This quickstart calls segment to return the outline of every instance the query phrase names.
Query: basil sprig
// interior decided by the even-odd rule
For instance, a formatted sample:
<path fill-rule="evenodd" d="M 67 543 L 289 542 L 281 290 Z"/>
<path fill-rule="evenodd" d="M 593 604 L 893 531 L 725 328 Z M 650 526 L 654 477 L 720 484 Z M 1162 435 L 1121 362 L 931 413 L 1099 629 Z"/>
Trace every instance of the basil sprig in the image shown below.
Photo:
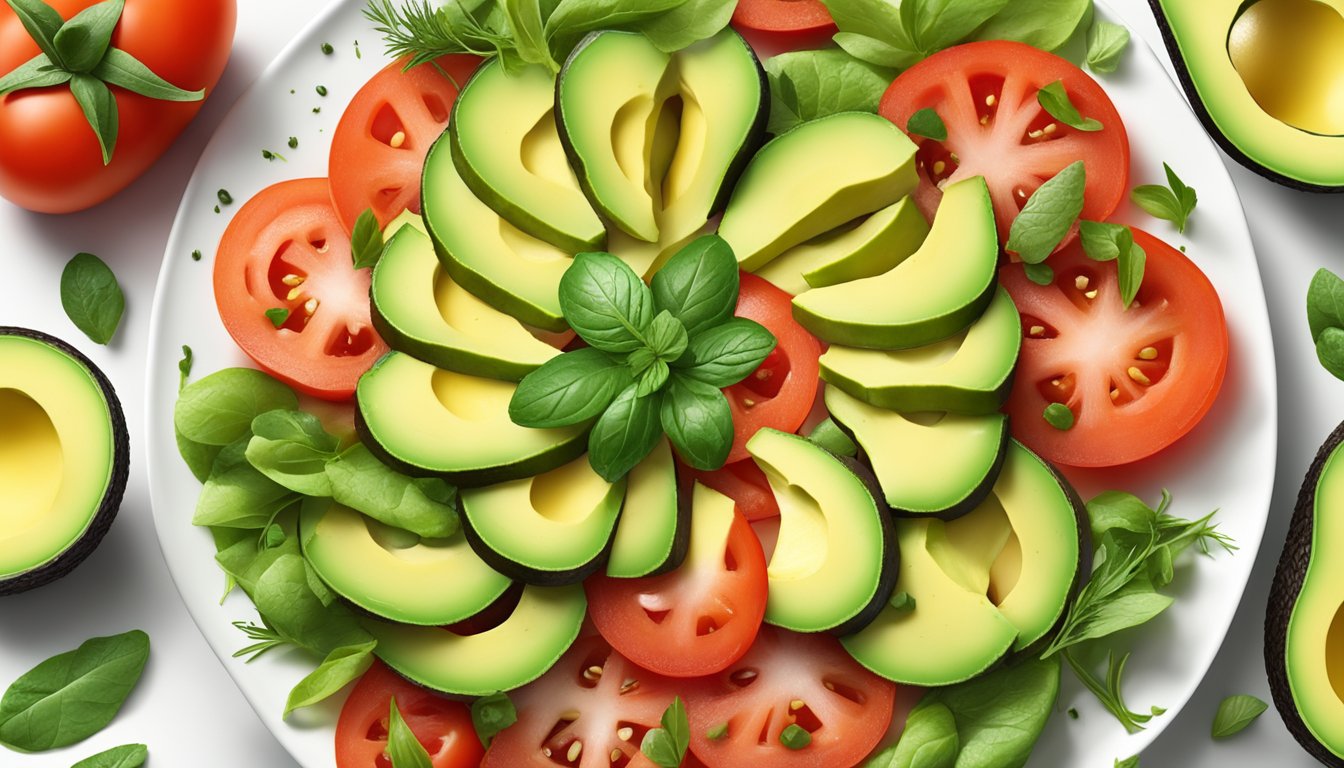
<path fill-rule="evenodd" d="M 110 45 L 113 32 L 121 17 L 125 0 L 105 0 L 89 7 L 67 20 L 42 0 L 5 0 L 42 52 L 0 79 L 0 96 L 19 90 L 67 85 L 97 137 L 105 166 L 112 160 L 118 132 L 118 109 L 109 84 L 157 100 L 182 102 L 199 101 L 204 98 L 204 90 L 186 91 L 165 81 L 132 55 Z"/>
<path fill-rule="evenodd" d="M 608 253 L 580 253 L 560 281 L 560 307 L 572 328 L 589 346 L 554 358 L 521 380 L 509 406 L 510 418 L 519 425 L 534 428 L 555 428 L 595 421 L 589 439 L 589 460 L 596 473 L 613 483 L 644 459 L 665 432 L 684 461 L 699 469 L 714 470 L 725 463 L 733 438 L 731 410 L 721 389 L 737 383 L 755 371 L 777 343 L 772 334 L 754 321 L 733 317 L 739 290 L 738 264 L 727 242 L 712 234 L 694 241 L 670 259 L 647 286 L 622 260 Z"/>

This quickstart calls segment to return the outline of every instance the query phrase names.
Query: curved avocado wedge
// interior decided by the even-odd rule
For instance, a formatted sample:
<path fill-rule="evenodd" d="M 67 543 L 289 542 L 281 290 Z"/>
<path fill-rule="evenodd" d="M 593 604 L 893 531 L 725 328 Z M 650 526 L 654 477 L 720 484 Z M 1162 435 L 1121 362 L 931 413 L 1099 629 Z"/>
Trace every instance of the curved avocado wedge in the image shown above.
<path fill-rule="evenodd" d="M 833 344 L 882 349 L 905 349 L 930 344 L 963 330 L 982 314 L 992 298 L 996 284 L 999 248 L 993 208 L 984 177 L 975 177 L 947 186 L 930 232 L 918 251 L 881 275 L 810 290 L 794 298 L 794 319 L 820 338 Z"/>
<path fill-rule="evenodd" d="M 1005 290 L 998 288 L 986 312 L 967 329 L 952 337 L 924 347 L 891 351 L 861 349 L 834 345 L 820 359 L 821 379 L 856 398 L 875 406 L 901 412 L 937 411 L 974 415 L 993 413 L 1001 408 L 1009 393 L 1022 341 L 1022 332 L 1018 312 Z"/>
<path fill-rule="evenodd" d="M 1344 513 L 1344 424 L 1334 430 L 1320 449 L 1303 482 L 1270 594 L 1265 625 L 1265 660 L 1274 702 L 1290 732 L 1306 751 L 1323 764 L 1335 768 L 1344 768 Z"/>
<path fill-rule="evenodd" d="M 837 458 L 803 437 L 763 428 L 747 442 L 747 450 L 766 476 L 780 508 L 779 538 L 767 568 L 769 588 L 764 621 L 797 632 L 830 632 L 841 636 L 856 631 L 869 624 L 888 602 L 896 580 L 899 559 L 891 517 L 879 510 L 866 485 Z"/>
<path fill-rule="evenodd" d="M 459 635 L 440 627 L 420 627 L 390 623 L 371 618 L 361 619 L 361 624 L 378 641 L 374 654 L 400 674 L 418 684 L 444 693 L 475 697 L 515 689 L 541 676 L 553 666 L 578 637 L 587 609 L 586 599 L 581 585 L 562 587 L 525 587 L 515 609 L 502 624 L 477 634 Z"/>
<path fill-rule="evenodd" d="M 628 475 L 625 500 L 613 539 L 605 574 L 617 578 L 635 578 L 662 574 L 677 569 L 685 558 L 689 547 L 691 509 L 689 496 L 678 494 L 675 463 L 670 445 L 664 438 Z"/>
<path fill-rule="evenodd" d="M 456 485 L 470 487 L 530 477 L 568 463 L 586 450 L 586 426 L 541 430 L 518 426 L 511 421 L 507 409 L 517 385 L 509 382 L 469 376 L 436 368 L 402 353 L 392 352 L 382 358 L 361 378 L 356 391 L 356 425 L 365 444 L 381 460 L 411 476 L 438 476 Z"/>
<path fill-rule="evenodd" d="M 67 575 L 97 547 L 114 520 L 121 503 L 129 468 L 128 435 L 120 403 L 109 381 L 93 363 L 65 342 L 37 331 L 0 326 L 0 496 L 0 595 L 17 594 L 46 584 Z"/>
<path fill-rule="evenodd" d="M 536 338 L 518 320 L 491 307 L 457 284 L 440 264 L 429 236 L 413 226 L 403 226 L 392 236 L 373 272 L 371 290 L 372 322 L 389 346 L 440 368 L 465 374 L 516 381 L 561 352 Z"/>
<path fill-rule="evenodd" d="M 330 500 L 312 498 L 304 502 L 299 517 L 299 539 L 304 559 L 332 590 L 369 613 L 395 622 L 424 626 L 439 626 L 459 622 L 478 614 L 499 599 L 513 582 L 484 563 L 472 550 L 461 531 L 446 539 L 423 539 L 415 534 L 383 524 Z"/>

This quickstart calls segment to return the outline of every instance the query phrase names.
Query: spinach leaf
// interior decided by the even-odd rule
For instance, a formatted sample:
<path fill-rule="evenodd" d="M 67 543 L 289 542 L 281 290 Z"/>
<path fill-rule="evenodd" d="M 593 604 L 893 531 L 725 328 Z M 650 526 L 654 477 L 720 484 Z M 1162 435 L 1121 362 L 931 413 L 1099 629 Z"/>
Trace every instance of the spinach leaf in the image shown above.
<path fill-rule="evenodd" d="M 678 768 L 684 759 L 690 742 L 689 723 L 684 703 L 678 695 L 665 711 L 661 719 L 661 728 L 653 729 L 647 732 L 641 744 L 641 752 L 655 764 L 664 768 Z"/>
<path fill-rule="evenodd" d="M 179 361 L 178 365 L 179 373 L 179 395 L 186 386 L 188 382 L 193 366 L 194 353 L 191 347 L 186 345 L 181 345 L 182 357 Z"/>
<path fill-rule="evenodd" d="M 1143 248 L 1132 242 L 1132 234 L 1130 234 L 1128 247 L 1123 248 L 1120 253 L 1117 265 L 1122 304 L 1127 309 L 1132 305 L 1142 284 L 1146 269 L 1146 252 Z"/>
<path fill-rule="evenodd" d="M 589 436 L 589 461 L 594 470 L 608 482 L 615 482 L 622 478 L 651 452 L 661 437 L 659 413 L 662 398 L 658 396 L 639 396 L 636 385 L 631 385 L 621 392 L 597 422 Z"/>
<path fill-rule="evenodd" d="M 825 49 L 813 51 L 793 51 L 773 57 L 765 65 L 770 81 L 772 97 L 768 131 L 778 135 L 804 122 L 845 111 L 876 112 L 880 101 L 891 81 L 890 73 L 856 58 L 843 50 Z"/>
<path fill-rule="evenodd" d="M 900 11 L 902 25 L 918 50 L 928 55 L 960 42 L 1006 7 L 1008 0 L 901 0 Z"/>
<path fill-rule="evenodd" d="M 374 661 L 373 652 L 377 642 L 372 640 L 363 644 L 334 648 L 316 669 L 300 681 L 290 692 L 284 713 L 285 718 L 294 710 L 318 703 L 337 693 L 348 684 L 356 680 L 367 671 Z"/>
<path fill-rule="evenodd" d="M 1094 132 L 1102 130 L 1104 126 L 1097 119 L 1082 116 L 1069 97 L 1061 79 L 1042 87 L 1038 92 L 1037 97 L 1038 102 L 1045 111 L 1057 120 L 1074 129 L 1085 132 Z"/>
<path fill-rule="evenodd" d="M 691 337 L 728 320 L 734 314 L 740 285 L 737 261 L 729 244 L 717 235 L 707 235 L 697 239 L 680 250 L 652 278 L 651 287 L 655 310 L 668 312 L 680 322 Z"/>
<path fill-rule="evenodd" d="M 1011 225 L 1006 250 L 1017 254 L 1027 264 L 1038 264 L 1045 261 L 1059 244 L 1077 219 L 1082 209 L 1086 175 L 1083 161 L 1075 161 L 1040 186 L 1032 195 Z"/>
<path fill-rule="evenodd" d="M 1130 40 L 1130 32 L 1125 26 L 1098 19 L 1093 25 L 1088 36 L 1086 63 L 1089 68 L 1096 73 L 1107 74 L 1115 72 L 1118 68 L 1120 60 Z"/>
<path fill-rule="evenodd" d="M 731 449 L 733 437 L 733 428 L 730 407 L 722 391 L 712 385 L 680 376 L 672 378 L 663 398 L 660 414 L 662 426 L 681 458 L 694 468 L 706 470 L 718 469 L 723 466 Z"/>
<path fill-rule="evenodd" d="M 459 531 L 460 523 L 454 503 L 457 490 L 439 478 L 411 478 L 390 468 L 375 456 L 361 443 L 356 443 L 326 464 L 326 475 L 331 485 L 332 497 L 336 502 L 393 527 L 405 530 L 426 538 L 447 538 Z"/>
<path fill-rule="evenodd" d="M 1046 51 L 1054 51 L 1065 45 L 1081 26 L 1085 25 L 1092 16 L 1093 0 L 1010 0 L 1003 8 L 977 31 L 976 38 L 980 40 L 1012 40 L 1025 43 Z"/>
<path fill-rule="evenodd" d="M 553 428 L 579 424 L 595 417 L 608 407 L 617 394 L 632 382 L 631 371 L 617 359 L 595 348 L 585 348 L 565 353 L 548 361 L 522 379 L 509 404 L 509 416 L 514 423 L 531 428 Z"/>
<path fill-rule="evenodd" d="M 1132 233 L 1126 225 L 1085 220 L 1080 220 L 1079 225 L 1080 239 L 1086 255 L 1092 260 L 1103 262 L 1117 259 L 1123 249 L 1125 234 L 1129 235 L 1129 242 L 1132 246 Z"/>
<path fill-rule="evenodd" d="M 766 328 L 747 318 L 734 318 L 697 336 L 690 345 L 685 356 L 677 364 L 678 375 L 720 388 L 728 387 L 739 382 L 756 370 L 777 344 L 776 339 Z"/>
<path fill-rule="evenodd" d="M 320 583 L 310 573 L 310 568 L 300 555 L 287 553 L 279 556 L 257 579 L 253 597 L 258 612 L 280 637 L 289 642 L 324 656 L 343 646 L 354 646 L 369 643 L 373 639 L 359 624 L 353 613 L 343 603 L 332 601 L 326 604 L 313 586 Z"/>
<path fill-rule="evenodd" d="M 515 706 L 506 693 L 498 692 L 488 696 L 480 697 L 473 702 L 470 709 L 474 728 L 483 745 L 489 747 L 494 737 L 517 721 L 517 712 Z"/>
<path fill-rule="evenodd" d="M 1316 349 L 1319 361 L 1324 368 L 1337 378 L 1344 379 L 1344 329 L 1331 327 L 1325 330 L 1320 336 L 1316 343 Z"/>
<path fill-rule="evenodd" d="M 285 385 L 256 369 L 232 368 L 219 371 L 188 385 L 182 392 L 175 406 L 174 423 L 177 430 L 188 440 L 206 445 L 225 446 L 249 435 L 253 420 L 260 414 L 274 410 L 293 410 L 298 408 L 297 396 Z"/>
<path fill-rule="evenodd" d="M 395 697 L 390 701 L 390 711 L 388 725 L 388 744 L 386 749 L 392 768 L 432 768 L 428 753 L 405 722 L 398 707 Z"/>
<path fill-rule="evenodd" d="M 1114 768 L 1140 768 L 1140 755 L 1135 755 L 1122 760 L 1117 758 L 1114 763 Z"/>
<path fill-rule="evenodd" d="M 358 216 L 351 235 L 351 244 L 353 265 L 356 270 L 374 267 L 381 258 L 385 246 L 383 233 L 372 209 L 366 209 Z"/>
<path fill-rule="evenodd" d="M 175 440 L 181 457 L 195 478 L 203 484 L 208 478 L 211 470 L 223 446 L 209 445 L 196 442 L 187 438 L 179 431 L 175 429 Z"/>
<path fill-rule="evenodd" d="M 893 0 L 822 0 L 840 31 L 834 41 L 857 58 L 879 66 L 900 69 L 908 68 L 923 58 L 903 25 L 898 3 Z M 860 43 L 859 38 L 867 39 Z"/>
<path fill-rule="evenodd" d="M 95 343 L 102 345 L 108 344 L 118 327 L 124 311 L 124 296 L 111 269 L 97 256 L 87 253 L 78 253 L 64 268 L 60 282 L 61 303 L 67 315 L 76 327 Z"/>
<path fill-rule="evenodd" d="M 248 443 L 246 438 L 222 449 L 202 489 L 192 521 L 194 525 L 246 529 L 263 529 L 283 510 L 301 499 L 300 495 L 275 482 L 251 466 L 246 460 L 245 454 Z"/>
<path fill-rule="evenodd" d="M 1307 315 L 1312 340 L 1317 342 L 1328 328 L 1344 328 L 1344 281 L 1327 269 L 1321 268 L 1314 275 L 1309 286 L 1306 303 Z"/>
<path fill-rule="evenodd" d="M 573 329 L 593 348 L 610 353 L 628 353 L 644 345 L 645 335 L 653 317 L 653 299 L 650 289 L 632 269 L 617 257 L 607 253 L 580 253 L 562 277 L 559 289 L 561 309 Z"/>
<path fill-rule="evenodd" d="M 112 748 L 91 756 L 73 764 L 71 768 L 139 768 L 143 766 L 148 757 L 148 748 L 143 744 L 129 744 Z"/>
<path fill-rule="evenodd" d="M 1267 710 L 1268 706 L 1265 702 L 1253 696 L 1242 694 L 1227 697 L 1221 702 L 1212 725 L 1212 737 L 1217 740 L 1226 739 L 1244 730 Z"/>
<path fill-rule="evenodd" d="M 1025 277 L 1038 285 L 1047 286 L 1053 283 L 1055 278 L 1055 274 L 1053 268 L 1045 263 L 1037 264 L 1023 263 Z"/>
<path fill-rule="evenodd" d="M 591 31 L 611 29 L 625 29 L 657 17 L 684 4 L 686 0 L 602 0 L 560 0 L 545 22 L 545 34 L 550 43 L 550 49 L 556 60 L 563 61 L 583 36 Z"/>
<path fill-rule="evenodd" d="M 922 703 L 910 713 L 899 742 L 865 764 L 864 768 L 951 768 L 955 765 L 960 746 L 956 722 L 950 709 L 939 703 Z"/>
<path fill-rule="evenodd" d="M 737 0 L 685 0 L 675 7 L 655 17 L 634 25 L 634 29 L 643 33 L 662 51 L 671 53 L 683 49 L 700 40 L 710 38 L 724 30 L 731 20 Z"/>
<path fill-rule="evenodd" d="M 946 125 L 942 119 L 933 108 L 923 108 L 913 113 L 907 123 L 907 133 L 928 138 L 938 141 L 945 141 L 948 136 Z"/>
<path fill-rule="evenodd" d="M 930 691 L 921 702 L 920 708 L 941 704 L 953 713 L 961 744 L 956 763 L 957 768 L 1021 768 L 1027 761 L 1054 708 L 1059 691 L 1061 668 L 1058 660 L 1030 658 L 958 685 Z"/>
<path fill-rule="evenodd" d="M 506 16 L 518 56 L 526 63 L 542 65 L 553 73 L 558 72 L 560 67 L 551 54 L 545 38 L 539 0 L 498 0 Z"/>
<path fill-rule="evenodd" d="M 919 54 L 906 50 L 900 49 L 885 41 L 871 36 L 849 32 L 839 32 L 834 35 L 834 42 L 857 60 L 882 68 L 895 70 L 908 68 L 919 60 Z"/>
<path fill-rule="evenodd" d="M 308 496 L 332 496 L 331 484 L 325 471 L 326 463 L 337 454 L 338 440 L 326 432 L 320 420 L 311 414 L 300 411 L 271 411 L 257 417 L 252 424 L 253 437 L 249 441 L 245 454 L 248 462 L 257 470 L 278 484 L 292 491 Z"/>

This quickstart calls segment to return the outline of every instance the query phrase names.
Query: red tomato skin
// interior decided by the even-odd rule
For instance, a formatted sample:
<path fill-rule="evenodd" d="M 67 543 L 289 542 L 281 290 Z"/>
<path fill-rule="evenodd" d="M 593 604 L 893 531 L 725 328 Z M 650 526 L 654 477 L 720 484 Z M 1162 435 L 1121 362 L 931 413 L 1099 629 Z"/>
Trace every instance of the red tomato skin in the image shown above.
<path fill-rule="evenodd" d="M 838 30 L 827 8 L 818 0 L 739 0 L 733 15 L 732 25 L 756 48 L 771 50 L 795 50 L 824 47 Z"/>
<path fill-rule="evenodd" d="M 399 676 L 380 661 L 376 662 L 357 682 L 342 708 L 335 731 L 336 768 L 390 768 L 391 763 L 386 756 L 386 721 L 390 714 L 391 701 L 394 696 L 404 720 L 430 755 L 432 768 L 478 768 L 485 751 L 476 734 L 467 706 L 415 685 Z M 383 738 L 370 738 L 375 732 Z"/>
<path fill-rule="evenodd" d="M 698 482 L 733 499 L 749 523 L 780 516 L 778 503 L 765 475 L 753 459 L 749 458 L 737 462 L 727 464 L 719 470 L 709 471 L 698 470 L 678 462 L 678 479 L 682 493 L 692 493 L 693 482 Z"/>
<path fill-rule="evenodd" d="M 111 163 L 105 166 L 96 137 L 67 86 L 13 92 L 0 98 L 0 194 L 22 208 L 44 213 L 66 213 L 85 209 L 107 200 L 137 179 L 159 158 L 198 113 L 204 101 L 167 103 L 111 86 L 118 109 L 119 131 Z M 187 90 L 205 89 L 208 98 L 224 69 L 232 46 L 236 20 L 236 0 L 128 0 L 110 45 L 127 51 L 168 82 Z M 8 73 L 41 52 L 8 5 L 0 4 L 0 74 Z M 63 18 L 69 18 L 98 0 L 49 0 Z"/>

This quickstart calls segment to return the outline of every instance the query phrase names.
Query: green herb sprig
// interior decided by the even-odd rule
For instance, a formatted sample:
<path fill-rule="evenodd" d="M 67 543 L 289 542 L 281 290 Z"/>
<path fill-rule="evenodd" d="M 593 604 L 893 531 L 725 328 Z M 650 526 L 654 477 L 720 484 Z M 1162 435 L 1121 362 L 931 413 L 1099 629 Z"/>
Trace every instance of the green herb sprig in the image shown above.
<path fill-rule="evenodd" d="M 1097 119 L 1082 116 L 1069 97 L 1062 81 L 1058 80 L 1040 89 L 1037 95 L 1038 102 L 1045 111 L 1057 120 L 1074 129 L 1085 132 L 1094 132 L 1102 130 L 1104 126 Z"/>
<path fill-rule="evenodd" d="M 684 702 L 677 696 L 665 711 L 661 719 L 661 728 L 652 729 L 646 733 L 641 744 L 641 751 L 650 761 L 663 768 L 678 768 L 682 763 L 689 747 L 690 735 L 690 727 Z"/>
<path fill-rule="evenodd" d="M 1147 255 L 1145 250 L 1135 243 L 1132 229 L 1123 225 L 1083 220 L 1079 224 L 1080 237 L 1085 254 L 1090 258 L 1098 262 L 1116 261 L 1118 280 L 1122 304 L 1128 309 L 1133 303 L 1145 275 Z"/>
<path fill-rule="evenodd" d="M 1172 222 L 1183 233 L 1198 202 L 1197 191 L 1183 182 L 1165 161 L 1163 165 L 1169 186 L 1153 185 L 1143 185 L 1135 188 L 1131 194 L 1131 198 L 1135 204 L 1154 217 Z"/>

